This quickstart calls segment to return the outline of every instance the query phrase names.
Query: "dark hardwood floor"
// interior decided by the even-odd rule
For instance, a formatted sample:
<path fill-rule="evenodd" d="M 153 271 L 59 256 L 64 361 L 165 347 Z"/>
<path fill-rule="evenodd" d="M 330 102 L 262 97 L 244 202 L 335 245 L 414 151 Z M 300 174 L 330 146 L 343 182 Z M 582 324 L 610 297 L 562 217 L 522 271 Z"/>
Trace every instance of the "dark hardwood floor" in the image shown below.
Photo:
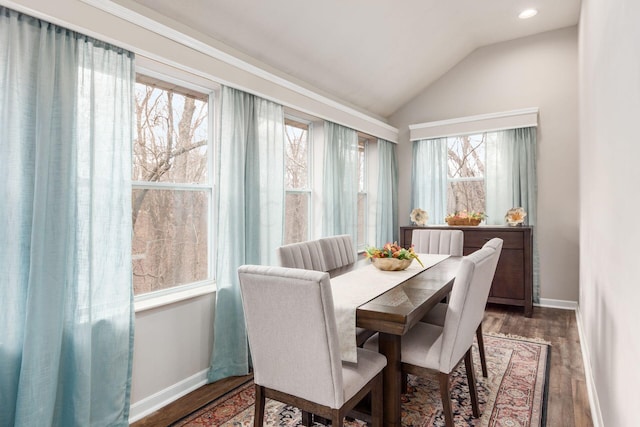
<path fill-rule="evenodd" d="M 578 427 L 593 427 L 591 416 L 575 313 L 574 311 L 535 307 L 531 318 L 524 318 L 522 308 L 488 305 L 483 326 L 483 331 L 543 339 L 550 342 L 552 347 L 551 351 L 549 381 L 549 393 L 547 409 L 547 426 Z M 230 378 L 200 388 L 156 412 L 133 424 L 133 427 L 167 426 L 219 397 L 227 392 L 251 379 L 250 376 Z"/>

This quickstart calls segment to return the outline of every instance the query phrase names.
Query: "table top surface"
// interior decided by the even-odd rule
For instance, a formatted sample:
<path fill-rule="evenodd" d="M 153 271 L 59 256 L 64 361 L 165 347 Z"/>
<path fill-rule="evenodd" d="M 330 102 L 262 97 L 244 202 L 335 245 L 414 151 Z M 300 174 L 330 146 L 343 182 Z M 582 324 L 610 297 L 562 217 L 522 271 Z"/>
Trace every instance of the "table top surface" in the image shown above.
<path fill-rule="evenodd" d="M 450 293 L 462 257 L 450 257 L 407 280 L 359 307 L 356 311 L 356 320 L 357 326 L 376 331 L 397 335 L 403 335 L 415 324 L 432 308 Z M 371 261 L 362 258 L 355 263 L 329 272 L 331 277 L 335 277 L 364 266 Z"/>

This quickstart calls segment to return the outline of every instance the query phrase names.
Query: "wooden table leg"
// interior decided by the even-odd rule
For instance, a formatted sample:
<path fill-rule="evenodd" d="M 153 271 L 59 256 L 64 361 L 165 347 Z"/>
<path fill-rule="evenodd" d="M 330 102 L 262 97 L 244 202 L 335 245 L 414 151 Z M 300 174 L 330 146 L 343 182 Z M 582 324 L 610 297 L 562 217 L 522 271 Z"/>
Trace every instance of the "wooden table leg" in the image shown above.
<path fill-rule="evenodd" d="M 379 352 L 387 357 L 387 364 L 383 372 L 384 406 L 384 427 L 401 427 L 401 336 L 383 333 L 379 333 Z"/>

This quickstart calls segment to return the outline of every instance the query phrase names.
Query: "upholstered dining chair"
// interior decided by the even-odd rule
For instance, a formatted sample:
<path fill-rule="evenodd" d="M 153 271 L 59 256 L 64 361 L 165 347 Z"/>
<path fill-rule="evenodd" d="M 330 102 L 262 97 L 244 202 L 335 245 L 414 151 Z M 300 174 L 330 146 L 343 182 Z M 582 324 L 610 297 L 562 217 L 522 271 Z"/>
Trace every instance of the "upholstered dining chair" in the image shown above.
<path fill-rule="evenodd" d="M 372 425 L 382 427 L 382 370 L 386 365 L 386 358 L 377 352 L 358 348 L 358 364 L 341 361 L 329 274 L 310 270 L 262 266 L 241 266 L 238 271 L 249 343 L 253 362 L 256 397 L 254 426 L 262 426 L 264 421 L 265 399 L 269 398 L 298 407 L 305 413 L 312 413 L 331 420 L 333 426 L 343 426 L 344 416 L 370 392 L 372 403 Z M 309 425 L 311 420 L 307 417 L 302 423 Z"/>
<path fill-rule="evenodd" d="M 473 344 L 474 333 L 482 319 L 499 253 L 494 247 L 485 247 L 463 258 L 455 279 L 445 319 L 444 326 L 435 325 L 419 322 L 402 337 L 401 346 L 401 366 L 403 374 L 424 375 L 434 372 L 438 374 L 446 427 L 454 427 L 450 391 L 450 375 L 463 359 L 465 365 L 473 413 L 474 417 L 480 417 L 471 349 Z M 364 348 L 374 350 L 378 348 L 378 337 L 374 336 L 365 343 Z"/>
<path fill-rule="evenodd" d="M 313 240 L 285 245 L 277 248 L 277 256 L 280 266 L 290 268 L 296 268 L 320 271 L 327 271 L 325 260 L 319 240 Z"/>
<path fill-rule="evenodd" d="M 454 256 L 463 256 L 464 233 L 460 230 L 444 230 L 414 229 L 412 233 L 412 244 L 416 253 L 439 254 L 448 254 Z"/>
<path fill-rule="evenodd" d="M 356 260 L 356 254 L 351 235 L 338 235 L 319 239 L 320 247 L 321 245 L 325 266 L 327 271 L 353 264 Z M 356 326 L 356 340 L 357 346 L 361 347 L 368 339 L 377 332 L 361 328 Z"/>
<path fill-rule="evenodd" d="M 421 321 L 424 322 L 440 326 L 444 325 L 447 309 L 447 303 L 439 303 L 424 316 Z M 476 331 L 476 338 L 478 343 L 478 347 L 483 377 L 488 378 L 488 373 L 482 327 L 482 322 L 480 322 Z M 498 253 L 498 260 L 501 252 L 503 243 L 502 239 L 494 238 L 487 242 L 483 247 L 493 247 Z"/>
<path fill-rule="evenodd" d="M 337 236 L 326 237 L 319 239 L 326 265 L 327 270 L 331 270 L 351 264 L 356 261 L 356 254 L 351 235 L 335 235 Z"/>

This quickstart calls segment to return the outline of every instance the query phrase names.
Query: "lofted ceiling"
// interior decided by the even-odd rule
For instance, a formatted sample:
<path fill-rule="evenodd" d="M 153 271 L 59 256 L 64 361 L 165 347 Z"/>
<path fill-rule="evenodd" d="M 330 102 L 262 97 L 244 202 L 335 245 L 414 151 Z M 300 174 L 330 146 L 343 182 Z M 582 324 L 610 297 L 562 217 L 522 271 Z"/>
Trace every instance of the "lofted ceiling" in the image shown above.
<path fill-rule="evenodd" d="M 389 116 L 478 47 L 578 24 L 581 0 L 323 0 L 314 2 L 309 0 L 134 0 L 139 4 L 215 39 L 236 50 L 310 85 L 331 96 L 383 118 Z M 520 20 L 517 13 L 531 7 L 538 9 L 539 14 L 531 19 Z"/>

